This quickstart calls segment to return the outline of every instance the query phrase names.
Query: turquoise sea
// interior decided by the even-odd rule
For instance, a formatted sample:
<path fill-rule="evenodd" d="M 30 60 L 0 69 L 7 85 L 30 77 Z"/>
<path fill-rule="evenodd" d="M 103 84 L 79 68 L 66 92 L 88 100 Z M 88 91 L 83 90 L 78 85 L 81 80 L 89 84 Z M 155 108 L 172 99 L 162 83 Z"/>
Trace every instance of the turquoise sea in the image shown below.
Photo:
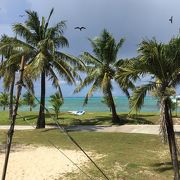
<path fill-rule="evenodd" d="M 88 112 L 104 112 L 109 111 L 109 109 L 106 105 L 101 102 L 102 98 L 103 97 L 91 97 L 88 102 L 88 104 L 83 107 L 83 105 L 84 97 L 68 97 L 64 98 L 64 103 L 62 107 L 61 106 L 61 111 L 69 111 L 84 110 Z M 158 112 L 159 110 L 158 106 L 157 105 L 157 100 L 154 98 L 150 96 L 148 96 L 145 98 L 144 105 L 141 110 L 141 112 Z M 117 110 L 117 112 L 127 112 L 129 111 L 129 107 L 128 100 L 126 96 L 117 96 L 119 97 L 114 97 Z M 46 107 L 50 109 L 51 105 L 48 100 L 50 99 L 48 98 L 46 98 Z M 25 106 L 23 106 L 19 108 L 23 111 L 28 111 L 29 109 L 29 108 Z M 32 110 L 37 111 L 38 111 L 39 107 L 39 105 L 38 105 Z"/>

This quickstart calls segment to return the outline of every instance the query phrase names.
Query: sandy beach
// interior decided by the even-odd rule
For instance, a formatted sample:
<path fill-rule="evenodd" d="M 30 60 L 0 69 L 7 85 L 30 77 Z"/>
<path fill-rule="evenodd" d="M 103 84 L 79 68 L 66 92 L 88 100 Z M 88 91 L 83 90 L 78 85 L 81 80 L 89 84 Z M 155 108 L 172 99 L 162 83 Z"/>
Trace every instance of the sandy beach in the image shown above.
<path fill-rule="evenodd" d="M 73 171 L 75 172 L 79 172 L 78 168 L 74 165 L 64 156 L 56 149 L 51 147 L 47 147 L 23 146 L 19 146 L 12 149 L 12 153 L 10 155 L 9 162 L 6 179 L 9 180 L 50 180 L 57 179 L 61 176 L 63 179 L 63 174 L 68 173 Z M 63 150 L 64 153 L 70 158 L 79 166 L 80 166 L 88 161 L 86 157 L 82 154 L 82 152 L 71 150 Z M 2 165 L 4 161 L 4 152 L 0 151 L 0 161 Z M 2 174 L 2 166 L 1 164 L 0 170 L 0 174 Z"/>

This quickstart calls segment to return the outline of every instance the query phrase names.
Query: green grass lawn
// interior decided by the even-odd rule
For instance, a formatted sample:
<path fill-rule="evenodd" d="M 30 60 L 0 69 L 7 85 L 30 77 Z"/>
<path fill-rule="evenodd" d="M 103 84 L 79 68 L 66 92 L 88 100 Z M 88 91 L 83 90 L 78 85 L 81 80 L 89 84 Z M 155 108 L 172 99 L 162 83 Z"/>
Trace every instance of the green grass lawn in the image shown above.
<path fill-rule="evenodd" d="M 87 152 L 93 152 L 93 154 L 100 154 L 104 157 L 97 160 L 95 157 L 95 160 L 99 166 L 103 169 L 110 179 L 115 180 L 123 179 L 126 180 L 155 180 L 153 179 L 162 180 L 171 180 L 173 173 L 170 163 L 169 153 L 167 145 L 163 145 L 160 140 L 159 136 L 153 135 L 136 134 L 118 133 L 109 133 L 87 132 L 71 132 L 71 134 Z M 69 140 L 63 133 L 59 133 L 57 129 L 46 129 L 42 130 L 20 131 L 15 131 L 13 142 L 13 144 L 40 145 L 51 146 L 48 141 L 47 138 L 57 145 L 62 149 L 77 149 Z M 101 175 L 90 162 L 86 165 L 83 165 L 82 169 L 92 176 L 94 180 L 95 179 L 100 180 Z M 64 174 L 66 178 L 76 180 L 76 179 L 83 180 L 88 179 L 81 172 L 77 173 L 79 174 L 73 173 Z M 6 136 L 5 135 L 5 131 L 0 131 L 0 144 L 5 143 Z"/>
<path fill-rule="evenodd" d="M 76 124 L 85 125 L 112 125 L 112 117 L 110 112 L 87 112 L 83 115 L 82 116 L 74 115 L 64 112 L 63 112 L 59 114 L 59 122 L 63 125 L 78 125 Z M 126 113 L 120 113 L 118 114 L 121 119 L 123 119 L 123 124 L 158 124 L 159 122 L 159 113 L 141 113 L 136 116 L 129 118 Z M 19 112 L 20 115 L 25 117 L 27 121 L 27 122 L 23 120 L 20 116 L 17 116 L 16 124 L 18 125 L 22 125 L 35 124 L 38 116 L 38 112 Z M 1 110 L 0 115 L 0 125 L 5 125 L 9 124 L 8 116 L 8 112 L 2 112 Z M 52 124 L 54 123 L 50 115 L 46 115 L 46 124 Z M 54 116 L 54 114 L 51 115 Z"/>

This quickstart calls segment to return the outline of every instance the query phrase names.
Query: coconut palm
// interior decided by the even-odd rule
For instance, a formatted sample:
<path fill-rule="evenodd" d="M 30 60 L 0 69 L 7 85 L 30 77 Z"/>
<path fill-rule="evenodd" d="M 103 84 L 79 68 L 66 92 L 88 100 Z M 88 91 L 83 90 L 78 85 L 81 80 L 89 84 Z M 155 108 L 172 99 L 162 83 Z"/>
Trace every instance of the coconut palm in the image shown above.
<path fill-rule="evenodd" d="M 169 89 L 173 89 L 179 83 L 180 77 L 180 63 L 179 58 L 180 53 L 176 45 L 176 48 L 173 40 L 167 45 L 159 43 L 155 39 L 151 40 L 143 40 L 139 47 L 139 51 L 140 55 L 139 57 L 134 59 L 130 62 L 124 68 L 120 68 L 117 73 L 116 77 L 121 79 L 125 78 L 136 79 L 145 75 L 151 76 L 151 80 L 145 84 L 140 86 L 135 89 L 130 101 L 131 110 L 140 110 L 142 106 L 147 92 L 153 90 L 157 91 L 160 100 L 161 110 L 161 124 L 163 136 L 168 140 L 170 153 L 173 166 L 174 170 L 174 177 L 176 180 L 180 179 L 179 173 L 179 169 L 177 153 L 177 149 L 173 125 L 171 110 L 171 105 Z M 176 54 L 171 52 L 176 50 Z"/>
<path fill-rule="evenodd" d="M 17 38 L 14 38 L 3 35 L 0 40 L 0 53 L 3 57 L 3 61 L 0 64 L 0 78 L 3 78 L 3 82 L 5 90 L 9 91 L 9 119 L 13 118 L 12 117 L 13 111 L 13 102 L 15 82 L 16 78 L 16 74 L 18 71 L 20 66 L 21 60 L 22 57 L 25 53 L 23 49 L 19 47 L 16 47 L 16 44 Z M 24 76 L 24 83 L 25 81 L 27 86 L 33 93 L 33 85 L 31 77 L 26 74 L 26 76 Z"/>
<path fill-rule="evenodd" d="M 19 55 L 20 55 L 18 50 L 14 49 L 13 44 L 9 43 L 9 37 L 5 35 L 4 34 L 1 38 L 0 43 L 0 52 L 4 58 L 0 65 L 0 78 L 4 77 L 3 78 L 3 81 L 5 90 L 9 91 L 9 96 L 10 94 L 9 101 L 9 119 L 13 118 L 12 117 L 13 109 L 13 98 L 14 92 L 15 80 L 16 72 L 17 72 L 19 68 L 20 60 L 21 59 Z M 17 56 L 14 56 L 15 55 Z"/>
<path fill-rule="evenodd" d="M 60 107 L 61 107 L 64 101 L 63 100 L 59 92 L 54 93 L 56 94 L 50 96 L 50 100 L 49 101 L 51 104 L 54 111 L 56 115 L 57 120 L 58 119 L 58 115 L 60 111 Z"/>
<path fill-rule="evenodd" d="M 56 51 L 61 47 L 68 46 L 68 41 L 63 35 L 64 29 L 66 26 L 65 21 L 61 21 L 52 27 L 49 26 L 49 22 L 53 13 L 53 9 L 52 9 L 47 20 L 43 16 L 41 21 L 36 11 L 25 11 L 28 17 L 24 24 L 18 23 L 13 26 L 14 32 L 24 40 L 16 40 L 16 46 L 19 46 L 23 48 L 25 53 L 28 60 L 27 66 L 25 70 L 25 74 L 27 74 L 36 79 L 40 77 L 41 81 L 41 92 L 40 103 L 39 114 L 37 122 L 37 128 L 45 128 L 45 98 L 46 76 L 51 80 L 54 87 L 58 89 L 62 97 L 62 95 L 58 78 L 57 74 L 58 75 L 70 84 L 75 83 L 75 78 L 79 78 L 79 77 L 76 71 L 73 67 L 73 65 L 77 65 L 79 61 L 75 58 L 67 54 Z"/>
<path fill-rule="evenodd" d="M 5 111 L 5 109 L 9 104 L 9 94 L 8 94 L 5 92 L 1 92 L 0 95 L 0 106 L 2 106 L 4 111 Z"/>
<path fill-rule="evenodd" d="M 36 106 L 35 102 L 35 98 L 30 92 L 26 92 L 23 96 L 23 100 L 22 100 L 24 105 L 28 105 L 29 107 L 29 111 L 32 111 L 32 108 Z"/>
<path fill-rule="evenodd" d="M 94 39 L 89 39 L 90 42 L 92 46 L 94 54 L 91 54 L 87 52 L 84 52 L 81 56 L 82 60 L 84 61 L 87 66 L 86 67 L 86 71 L 87 75 L 83 82 L 76 88 L 75 92 L 78 92 L 85 87 L 89 85 L 91 85 L 91 87 L 87 94 L 85 98 L 84 104 L 88 103 L 88 99 L 96 90 L 100 89 L 103 93 L 105 95 L 103 96 L 108 98 L 110 109 L 111 107 L 112 115 L 112 121 L 115 123 L 120 123 L 121 121 L 118 116 L 116 110 L 115 104 L 113 98 L 112 92 L 113 88 L 112 83 L 116 70 L 117 64 L 122 64 L 123 62 L 122 60 L 118 60 L 117 57 L 118 52 L 122 45 L 124 41 L 124 39 L 120 39 L 117 43 L 111 34 L 106 30 L 103 30 L 103 31 L 100 36 Z M 127 93 L 127 87 L 122 85 L 120 81 L 117 81 L 120 86 L 123 90 L 123 91 Z"/>

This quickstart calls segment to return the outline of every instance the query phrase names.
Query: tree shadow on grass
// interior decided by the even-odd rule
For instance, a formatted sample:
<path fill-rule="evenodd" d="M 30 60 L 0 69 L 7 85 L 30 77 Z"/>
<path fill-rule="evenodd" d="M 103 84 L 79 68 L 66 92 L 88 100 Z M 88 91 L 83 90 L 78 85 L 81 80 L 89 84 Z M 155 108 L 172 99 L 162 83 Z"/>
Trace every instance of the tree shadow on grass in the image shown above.
<path fill-rule="evenodd" d="M 124 124 L 154 124 L 152 121 L 148 120 L 147 119 L 147 118 L 152 117 L 154 117 L 154 115 L 149 114 L 151 115 L 134 115 L 134 114 L 130 116 L 129 116 L 126 114 L 122 114 L 121 116 L 124 120 Z"/>
<path fill-rule="evenodd" d="M 37 120 L 38 116 L 38 114 L 36 115 L 31 115 L 17 116 L 16 120 L 17 119 L 22 119 L 22 117 L 26 119 L 27 121 L 30 120 Z M 45 114 L 45 118 L 50 118 L 54 116 L 54 114 Z"/>
<path fill-rule="evenodd" d="M 173 170 L 172 163 L 170 162 L 166 162 L 162 163 L 158 163 L 152 164 L 152 168 L 153 167 L 155 171 L 162 173 L 166 171 L 168 171 Z M 180 165 L 180 160 L 179 163 Z"/>
<path fill-rule="evenodd" d="M 17 119 L 22 119 L 22 117 L 26 119 L 27 121 L 37 119 L 38 115 L 25 115 L 27 116 L 24 116 L 20 117 L 22 116 L 17 116 L 16 120 Z"/>
<path fill-rule="evenodd" d="M 77 116 L 71 117 L 65 117 L 67 118 L 59 117 L 58 119 L 59 123 L 65 126 L 76 125 L 117 125 L 134 124 L 152 124 L 154 123 L 144 118 L 140 117 L 132 118 L 128 118 L 127 115 L 120 115 L 119 117 L 121 121 L 120 123 L 113 123 L 112 121 L 112 117 L 107 115 L 105 116 L 96 116 L 92 118 L 92 119 L 88 117 L 88 118 L 81 117 Z M 49 125 L 54 125 L 57 123 L 53 122 L 50 122 L 46 124 Z"/>
<path fill-rule="evenodd" d="M 94 119 L 90 119 L 81 121 L 81 125 L 102 125 L 106 124 L 111 125 L 118 125 L 133 124 L 153 124 L 152 122 L 144 118 L 139 117 L 135 118 L 128 118 L 127 115 L 120 115 L 119 117 L 121 121 L 120 123 L 113 123 L 112 121 L 112 117 L 104 116 L 96 116 L 96 118 Z"/>

